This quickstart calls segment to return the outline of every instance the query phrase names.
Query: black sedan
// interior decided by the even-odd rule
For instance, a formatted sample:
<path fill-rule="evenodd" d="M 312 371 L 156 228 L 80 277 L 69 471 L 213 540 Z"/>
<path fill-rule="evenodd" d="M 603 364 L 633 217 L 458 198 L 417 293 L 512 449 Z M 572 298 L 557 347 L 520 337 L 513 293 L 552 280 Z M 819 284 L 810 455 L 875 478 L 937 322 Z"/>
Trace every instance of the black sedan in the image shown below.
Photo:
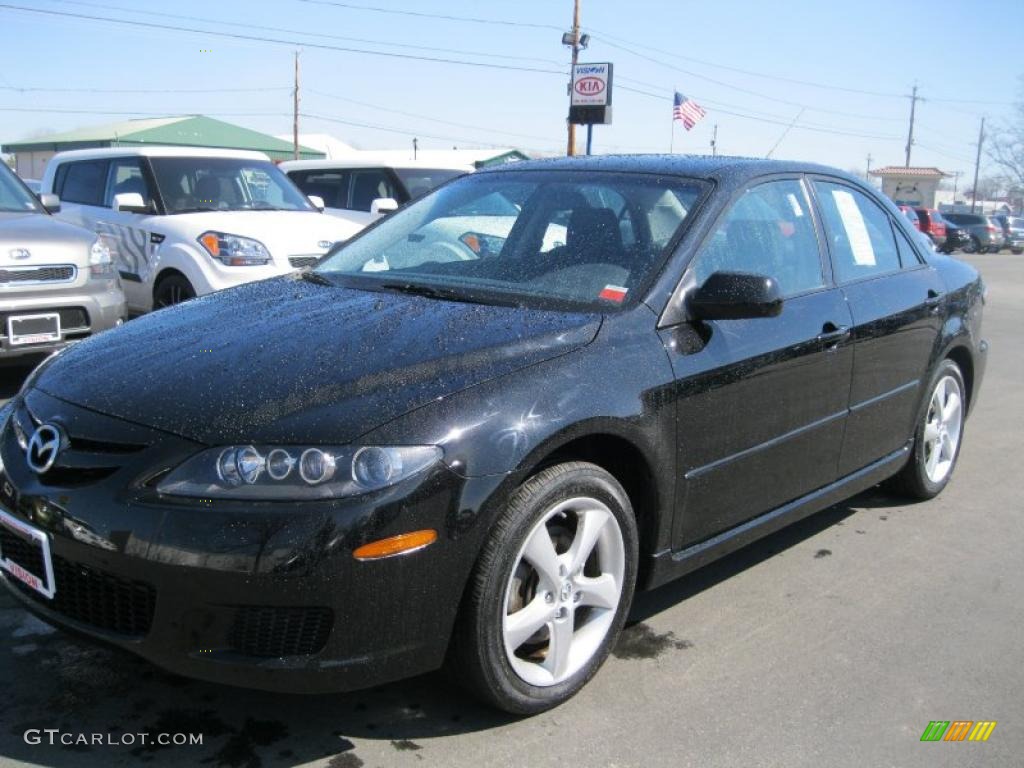
<path fill-rule="evenodd" d="M 6 585 L 27 609 L 58 626 L 119 645 L 182 675 L 272 690 L 307 692 L 352 689 L 447 666 L 485 700 L 516 714 L 541 711 L 574 695 L 604 662 L 626 618 L 635 589 L 649 589 L 882 481 L 917 499 L 933 498 L 949 482 L 984 371 L 987 345 L 980 336 L 984 286 L 973 268 L 920 247 L 900 210 L 852 177 L 834 169 L 790 162 L 669 156 L 526 162 L 457 179 L 369 228 L 311 270 L 218 293 L 152 314 L 63 351 L 38 369 L 1 415 L 0 562 Z"/>

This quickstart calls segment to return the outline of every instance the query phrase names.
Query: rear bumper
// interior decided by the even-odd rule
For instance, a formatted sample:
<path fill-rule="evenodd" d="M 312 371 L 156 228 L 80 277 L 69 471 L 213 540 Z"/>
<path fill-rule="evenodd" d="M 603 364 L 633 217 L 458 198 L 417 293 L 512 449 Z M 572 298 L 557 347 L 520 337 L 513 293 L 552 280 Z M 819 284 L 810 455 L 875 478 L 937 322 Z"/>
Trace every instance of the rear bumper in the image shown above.
<path fill-rule="evenodd" d="M 42 288 L 29 292 L 0 292 L 0 359 L 51 352 L 63 348 L 69 344 L 113 327 L 127 318 L 127 311 L 124 295 L 117 280 L 111 280 L 64 289 Z M 36 344 L 12 345 L 8 335 L 7 319 L 10 315 L 39 313 L 40 312 L 56 312 L 62 315 L 62 336 L 60 340 Z"/>

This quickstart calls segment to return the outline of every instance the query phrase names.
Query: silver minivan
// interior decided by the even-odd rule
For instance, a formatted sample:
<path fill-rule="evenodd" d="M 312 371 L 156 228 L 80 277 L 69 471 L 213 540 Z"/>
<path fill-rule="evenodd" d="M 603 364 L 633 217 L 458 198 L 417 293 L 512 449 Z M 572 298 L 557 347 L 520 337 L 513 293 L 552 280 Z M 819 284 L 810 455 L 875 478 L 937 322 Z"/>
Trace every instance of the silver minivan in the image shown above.
<path fill-rule="evenodd" d="M 125 297 L 108 247 L 95 233 L 56 219 L 49 214 L 59 209 L 59 199 L 52 195 L 35 196 L 6 164 L 0 163 L 0 359 L 51 351 L 121 323 L 126 317 Z"/>

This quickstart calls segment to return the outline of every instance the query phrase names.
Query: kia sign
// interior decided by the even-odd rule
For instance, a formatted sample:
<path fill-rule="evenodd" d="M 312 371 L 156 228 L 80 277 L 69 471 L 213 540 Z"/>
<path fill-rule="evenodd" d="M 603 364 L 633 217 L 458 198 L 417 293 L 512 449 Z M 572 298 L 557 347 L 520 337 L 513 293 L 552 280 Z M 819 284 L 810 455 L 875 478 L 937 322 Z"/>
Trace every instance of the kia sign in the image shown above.
<path fill-rule="evenodd" d="M 584 64 L 580 63 L 574 66 L 572 82 L 571 106 L 601 107 L 611 105 L 612 73 L 612 63 L 598 63 Z"/>

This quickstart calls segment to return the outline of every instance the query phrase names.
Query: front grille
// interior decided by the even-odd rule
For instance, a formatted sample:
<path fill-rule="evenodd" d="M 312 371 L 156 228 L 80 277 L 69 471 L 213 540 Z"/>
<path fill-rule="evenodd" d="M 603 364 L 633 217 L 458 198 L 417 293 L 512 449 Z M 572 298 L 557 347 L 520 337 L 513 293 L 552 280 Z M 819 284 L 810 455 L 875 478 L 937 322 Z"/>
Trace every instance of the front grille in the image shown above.
<path fill-rule="evenodd" d="M 322 256 L 310 255 L 308 256 L 293 256 L 289 257 L 289 262 L 292 267 L 297 269 L 316 265 L 321 260 Z"/>
<path fill-rule="evenodd" d="M 228 636 L 230 649 L 245 656 L 268 658 L 317 654 L 326 644 L 333 625 L 333 613 L 328 607 L 285 607 L 241 606 L 236 609 L 236 614 Z"/>
<path fill-rule="evenodd" d="M 0 312 L 0 333 L 7 334 L 7 317 L 29 314 L 44 314 L 55 313 L 60 316 L 60 323 L 62 331 L 89 328 L 89 315 L 84 307 L 61 307 L 59 308 L 36 308 L 15 312 Z"/>
<path fill-rule="evenodd" d="M 98 569 L 71 562 L 54 554 L 52 560 L 54 574 L 55 596 L 51 601 L 17 581 L 9 580 L 21 592 L 41 605 L 79 623 L 105 631 L 131 637 L 140 637 L 147 634 L 152 623 L 156 597 L 155 588 L 143 582 L 123 579 Z M 18 544 L 8 541 L 19 538 L 4 529 L 0 529 L 0 545 L 6 555 L 28 569 L 28 564 L 16 561 Z"/>
<path fill-rule="evenodd" d="M 57 266 L 23 267 L 14 267 L 0 268 L 0 283 L 52 282 L 69 282 L 75 279 L 77 271 L 73 265 L 61 265 Z"/>

